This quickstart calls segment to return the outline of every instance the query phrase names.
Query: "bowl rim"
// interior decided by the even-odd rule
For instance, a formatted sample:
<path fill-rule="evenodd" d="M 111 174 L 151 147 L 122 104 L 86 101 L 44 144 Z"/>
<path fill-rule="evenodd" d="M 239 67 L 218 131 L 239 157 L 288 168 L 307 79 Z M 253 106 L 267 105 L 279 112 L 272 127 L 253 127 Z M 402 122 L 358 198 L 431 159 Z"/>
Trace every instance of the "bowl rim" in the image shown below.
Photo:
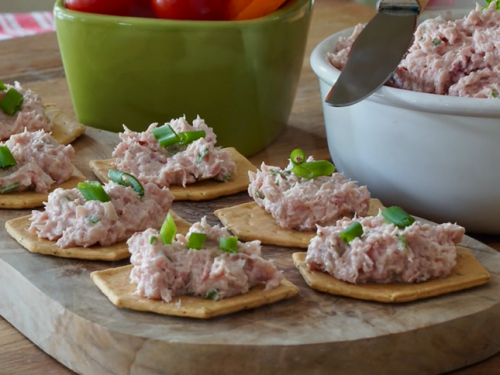
<path fill-rule="evenodd" d="M 53 12 L 55 20 L 62 19 L 76 20 L 84 22 L 108 23 L 123 26 L 142 26 L 162 28 L 166 27 L 179 28 L 193 28 L 200 27 L 208 29 L 213 28 L 234 28 L 251 27 L 257 24 L 266 24 L 280 21 L 293 16 L 305 6 L 309 3 L 309 11 L 312 7 L 315 0 L 292 0 L 282 8 L 266 16 L 254 19 L 237 21 L 215 20 L 204 20 L 200 21 L 194 20 L 172 20 L 143 17 L 121 16 L 108 15 L 68 10 L 64 5 L 64 0 L 56 0 L 53 8 Z"/>
<path fill-rule="evenodd" d="M 493 99 L 462 97 L 425 93 L 385 86 L 381 86 L 377 91 L 367 98 L 364 101 L 423 112 L 459 116 L 491 118 L 492 117 L 500 117 L 500 101 Z M 351 36 L 354 27 L 350 27 L 333 34 L 320 42 L 313 50 L 310 57 L 310 64 L 312 69 L 319 79 L 332 87 L 340 75 L 340 71 L 328 61 L 327 53 L 333 51 L 340 36 Z M 458 9 L 442 9 L 424 12 L 425 18 L 435 17 L 441 15 L 445 12 L 455 18 L 463 17 L 473 9 L 469 8 L 460 8 Z"/>

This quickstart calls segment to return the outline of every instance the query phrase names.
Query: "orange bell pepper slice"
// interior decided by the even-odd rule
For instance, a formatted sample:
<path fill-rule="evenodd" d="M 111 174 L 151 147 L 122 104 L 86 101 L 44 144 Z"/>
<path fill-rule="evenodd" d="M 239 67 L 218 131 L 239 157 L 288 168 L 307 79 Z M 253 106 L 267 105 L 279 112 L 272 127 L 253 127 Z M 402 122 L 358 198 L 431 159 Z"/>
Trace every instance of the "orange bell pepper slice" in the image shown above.
<path fill-rule="evenodd" d="M 286 0 L 254 0 L 231 20 L 247 20 L 262 17 L 271 13 L 277 10 L 280 6 L 286 2 Z"/>
<path fill-rule="evenodd" d="M 225 12 L 225 19 L 228 20 L 232 20 L 250 4 L 253 0 L 228 0 L 225 7 L 226 7 Z"/>

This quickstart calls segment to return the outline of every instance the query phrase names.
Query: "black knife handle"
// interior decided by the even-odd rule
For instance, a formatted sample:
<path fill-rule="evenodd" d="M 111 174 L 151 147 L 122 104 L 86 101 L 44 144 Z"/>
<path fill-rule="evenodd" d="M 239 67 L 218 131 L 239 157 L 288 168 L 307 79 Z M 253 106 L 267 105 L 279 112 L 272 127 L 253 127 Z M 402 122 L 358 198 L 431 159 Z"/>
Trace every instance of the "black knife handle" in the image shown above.
<path fill-rule="evenodd" d="M 408 15 L 419 14 L 421 9 L 419 2 L 416 0 L 380 0 L 377 4 L 377 8 L 378 12 L 387 13 L 393 15 Z"/>

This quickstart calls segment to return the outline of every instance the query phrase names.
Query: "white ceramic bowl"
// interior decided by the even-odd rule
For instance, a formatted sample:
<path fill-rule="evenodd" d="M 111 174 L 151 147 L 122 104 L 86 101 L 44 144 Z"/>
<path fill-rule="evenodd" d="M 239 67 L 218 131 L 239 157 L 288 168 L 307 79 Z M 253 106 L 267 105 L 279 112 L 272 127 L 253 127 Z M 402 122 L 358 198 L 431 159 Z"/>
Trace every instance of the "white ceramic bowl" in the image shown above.
<path fill-rule="evenodd" d="M 374 198 L 379 198 L 386 206 L 399 205 L 412 214 L 437 222 L 456 222 L 472 233 L 500 234 L 500 100 L 452 97 L 408 91 L 384 86 L 364 101 L 348 107 L 338 108 L 327 105 L 323 100 L 340 74 L 327 60 L 327 52 L 333 51 L 339 37 L 351 34 L 352 28 L 333 35 L 321 42 L 314 50 L 311 56 L 311 65 L 319 80 L 329 150 L 333 161 L 339 171 L 347 177 L 367 186 Z M 458 18 L 467 14 L 468 10 L 446 11 L 448 16 Z M 435 17 L 437 12 L 427 12 L 426 17 Z"/>

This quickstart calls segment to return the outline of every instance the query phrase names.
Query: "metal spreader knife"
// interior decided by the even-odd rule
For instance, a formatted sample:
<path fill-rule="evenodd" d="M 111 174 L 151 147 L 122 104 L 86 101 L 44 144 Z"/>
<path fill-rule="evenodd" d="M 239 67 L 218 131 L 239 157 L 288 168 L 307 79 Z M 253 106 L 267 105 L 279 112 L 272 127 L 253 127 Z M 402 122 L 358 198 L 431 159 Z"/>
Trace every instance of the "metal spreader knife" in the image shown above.
<path fill-rule="evenodd" d="M 391 76 L 406 53 L 412 41 L 417 21 L 417 17 L 430 0 L 381 0 L 378 4 L 376 14 L 363 29 L 353 44 L 347 62 L 338 79 L 325 99 L 326 103 L 336 107 L 348 106 L 357 103 L 370 95 L 385 83 Z"/>

